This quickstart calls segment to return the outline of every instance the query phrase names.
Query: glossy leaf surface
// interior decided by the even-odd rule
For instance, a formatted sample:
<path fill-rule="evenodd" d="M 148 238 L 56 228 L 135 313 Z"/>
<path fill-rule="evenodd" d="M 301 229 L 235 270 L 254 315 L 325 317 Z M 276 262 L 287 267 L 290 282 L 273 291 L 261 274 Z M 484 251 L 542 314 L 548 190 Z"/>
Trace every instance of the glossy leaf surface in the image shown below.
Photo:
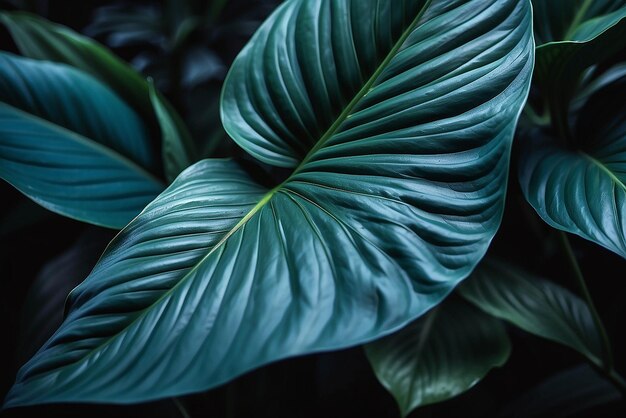
<path fill-rule="evenodd" d="M 223 95 L 223 114 L 231 130 L 253 132 L 243 120 L 236 121 L 238 109 L 259 109 L 254 123 L 296 126 L 305 114 L 285 112 L 277 122 L 253 98 L 239 93 L 243 67 L 251 80 L 266 80 L 273 98 L 283 94 L 280 62 L 296 57 L 282 52 L 279 60 L 249 66 L 249 52 L 266 43 L 265 35 L 284 28 L 295 37 L 282 38 L 291 48 L 302 47 L 307 58 L 314 51 L 328 51 L 340 44 L 343 51 L 354 50 L 354 39 L 344 38 L 346 21 L 332 21 L 330 12 L 333 7 L 354 8 L 355 14 L 342 14 L 359 33 L 377 33 L 381 40 L 379 59 L 360 63 L 370 80 L 354 93 L 353 104 L 336 113 L 333 131 L 313 146 L 304 135 L 299 143 L 285 132 L 274 148 L 261 137 L 254 137 L 265 160 L 292 163 L 299 158 L 298 168 L 283 183 L 269 191 L 258 185 L 232 161 L 206 160 L 190 167 L 118 235 L 90 276 L 71 294 L 69 315 L 57 333 L 23 369 L 7 399 L 6 406 L 65 401 L 135 402 L 203 390 L 220 384 L 258 366 L 290 356 L 357 345 L 393 332 L 440 302 L 482 257 L 500 222 L 513 129 L 528 92 L 533 56 L 530 5 L 527 1 L 405 1 L 402 9 L 385 2 L 365 2 L 292 0 L 279 7 L 235 63 Z M 288 144 L 310 150 L 305 157 L 287 152 Z M 315 74 L 302 73 L 299 81 L 315 85 Z M 335 36 L 313 39 L 309 27 Z M 365 97 L 357 93 L 364 87 L 370 93 Z M 469 21 L 459 29 L 458 18 Z"/>
<path fill-rule="evenodd" d="M 459 288 L 460 294 L 486 313 L 505 320 L 532 334 L 563 344 L 577 351 L 599 366 L 603 365 L 601 337 L 595 326 L 591 313 L 584 301 L 569 291 L 549 281 L 535 277 L 515 267 L 497 260 L 486 258 L 470 277 Z"/>
<path fill-rule="evenodd" d="M 492 368 L 504 365 L 510 354 L 511 346 L 503 324 L 497 319 L 484 313 L 461 300 L 447 300 L 426 315 L 398 332 L 366 346 L 366 352 L 379 381 L 392 393 L 400 408 L 403 417 L 418 407 L 447 400 L 468 390 L 480 381 Z"/>
<path fill-rule="evenodd" d="M 8 54 L 0 54 L 0 176 L 29 197 L 50 210 L 70 217 L 103 226 L 121 228 L 161 191 L 164 186 L 147 171 L 154 163 L 145 128 L 135 113 L 114 94 L 96 80 L 81 72 L 64 65 L 34 61 Z"/>
<path fill-rule="evenodd" d="M 623 100 L 614 102 L 613 97 L 623 97 L 626 92 L 626 78 L 621 78 L 618 82 L 610 84 L 591 98 L 580 112 L 575 136 L 569 146 L 562 145 L 545 133 L 538 131 L 521 141 L 522 149 L 519 170 L 520 184 L 527 199 L 544 221 L 554 227 L 580 236 L 597 243 L 622 256 L 626 257 L 626 174 L 626 104 Z"/>

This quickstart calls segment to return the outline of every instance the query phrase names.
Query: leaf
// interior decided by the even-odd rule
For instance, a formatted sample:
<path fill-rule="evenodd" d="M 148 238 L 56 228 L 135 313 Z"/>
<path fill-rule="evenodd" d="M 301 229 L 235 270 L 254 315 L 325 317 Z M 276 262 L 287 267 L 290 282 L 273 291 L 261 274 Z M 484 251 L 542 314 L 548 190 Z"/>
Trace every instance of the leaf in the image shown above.
<path fill-rule="evenodd" d="M 626 120 L 626 104 L 622 101 L 614 101 L 613 97 L 622 97 L 626 92 L 626 76 L 617 82 L 610 84 L 592 97 L 581 111 L 575 136 L 569 148 L 558 143 L 544 132 L 536 131 L 523 140 L 519 168 L 519 177 L 522 190 L 527 199 L 544 221 L 555 228 L 575 234 L 602 246 L 626 258 L 626 225 L 624 221 L 626 214 Z"/>
<path fill-rule="evenodd" d="M 447 300 L 423 317 L 396 333 L 365 346 L 368 358 L 380 382 L 392 393 L 400 408 L 402 416 L 406 416 L 415 408 L 447 400 L 468 390 L 481 380 L 492 368 L 504 366 L 510 354 L 511 346 L 505 328 L 499 320 L 485 314 L 461 300 Z"/>
<path fill-rule="evenodd" d="M 589 22 L 610 14 L 626 4 L 625 0 L 532 0 L 534 12 L 534 32 L 537 45 L 542 45 L 551 42 L 569 40 L 574 39 L 573 35 L 582 26 Z"/>
<path fill-rule="evenodd" d="M 169 112 L 167 106 L 163 98 L 151 84 L 150 91 L 150 98 L 161 129 L 162 141 L 162 155 L 165 172 L 166 177 L 171 183 L 183 170 L 191 165 L 195 154 L 193 142 L 187 132 L 182 121 L 175 112 Z"/>
<path fill-rule="evenodd" d="M 577 91 L 571 106 L 571 112 L 577 114 L 578 114 L 581 109 L 594 94 L 602 90 L 609 85 L 612 84 L 622 78 L 626 78 L 626 61 L 612 66 L 596 75 L 596 71 L 594 71 L 588 79 L 584 81 Z"/>
<path fill-rule="evenodd" d="M 82 233 L 79 239 L 67 250 L 44 265 L 29 289 L 24 302 L 24 308 L 21 315 L 20 330 L 17 346 L 18 359 L 20 365 L 27 361 L 52 335 L 62 322 L 65 299 L 72 289 L 80 283 L 93 267 L 104 249 L 113 236 L 112 231 L 92 228 Z"/>
<path fill-rule="evenodd" d="M 0 13 L 0 21 L 4 23 L 11 33 L 14 40 L 22 54 L 28 57 L 41 60 L 48 60 L 68 64 L 89 73 L 111 88 L 124 100 L 139 113 L 146 122 L 154 119 L 154 112 L 149 92 L 149 85 L 145 78 L 116 56 L 104 46 L 89 38 L 79 34 L 64 26 L 55 24 L 32 14 L 21 12 L 4 12 Z M 176 130 L 176 135 L 188 141 L 190 135 L 174 108 L 161 96 L 162 106 L 160 110 L 161 114 L 177 122 L 172 128 Z"/>
<path fill-rule="evenodd" d="M 290 0 L 278 8 L 235 62 L 224 90 L 222 115 L 232 131 L 253 133 L 252 128 L 235 120 L 240 108 L 268 111 L 237 91 L 244 70 L 249 80 L 279 81 L 279 70 L 268 45 L 264 56 L 270 61 L 252 63 L 250 52 L 265 45 L 266 35 L 285 29 L 290 35 L 270 38 L 302 51 L 300 56 L 278 54 L 303 69 L 318 51 L 359 51 L 344 33 L 348 22 L 356 33 L 377 34 L 378 58 L 358 64 L 364 75 L 347 84 L 356 87 L 353 106 L 336 110 L 335 123 L 321 117 L 330 110 L 319 107 L 318 133 L 329 132 L 316 146 L 302 134 L 300 144 L 285 133 L 286 142 L 308 153 L 285 182 L 269 190 L 260 186 L 232 161 L 205 160 L 187 169 L 115 239 L 89 277 L 70 295 L 68 317 L 55 335 L 22 370 L 4 406 L 67 401 L 137 402 L 209 389 L 264 364 L 295 355 L 359 345 L 395 331 L 439 303 L 474 268 L 497 230 L 502 213 L 512 132 L 528 92 L 533 55 L 530 8 L 527 1 L 406 1 L 403 8 L 392 7 L 390 2 L 351 2 L 347 0 Z M 254 135 L 265 159 L 295 162 L 299 157 Z M 258 112 L 255 123 L 297 125 L 300 115 L 280 108 L 280 120 Z M 308 38 L 319 21 L 321 33 L 334 33 L 336 40 Z M 280 84 L 268 83 L 268 96 L 255 96 L 255 100 L 284 93 Z M 331 23 L 330 7 L 344 9 L 351 4 L 352 14 L 332 14 L 339 20 Z M 315 74 L 301 73 L 300 81 L 314 86 Z M 358 94 L 365 87 L 367 98 Z"/>
<path fill-rule="evenodd" d="M 546 99 L 553 121 L 561 136 L 568 139 L 571 134 L 568 122 L 569 105 L 583 72 L 591 66 L 602 62 L 626 47 L 626 0 L 584 0 L 572 1 L 534 0 L 537 43 L 535 78 L 539 84 Z"/>
<path fill-rule="evenodd" d="M 29 58 L 53 61 L 68 64 L 87 72 L 109 86 L 135 109 L 145 116 L 152 112 L 148 94 L 148 85 L 143 77 L 114 55 L 105 47 L 93 40 L 83 36 L 64 26 L 55 24 L 35 15 L 23 12 L 13 12 L 3 11 L 0 15 L 0 19 L 10 32 L 21 53 Z"/>
<path fill-rule="evenodd" d="M 511 265 L 492 258 L 485 258 L 469 279 L 458 288 L 462 296 L 484 312 L 509 322 L 530 333 L 572 348 L 597 365 L 602 366 L 602 349 L 601 336 L 595 327 L 591 313 L 585 302 L 569 291 L 551 282 L 531 275 Z"/>
<path fill-rule="evenodd" d="M 506 417 L 556 417 L 579 416 L 580 412 L 588 410 L 595 407 L 613 402 L 618 402 L 621 398 L 620 392 L 610 383 L 601 377 L 586 363 L 567 369 L 552 376 L 520 396 L 505 407 L 499 416 Z"/>
<path fill-rule="evenodd" d="M 154 162 L 148 142 L 147 134 L 137 115 L 116 96 L 100 83 L 85 74 L 64 65 L 39 62 L 3 53 L 0 57 L 0 176 L 30 198 L 50 210 L 75 219 L 113 228 L 121 228 L 163 189 L 162 184 L 146 171 Z"/>

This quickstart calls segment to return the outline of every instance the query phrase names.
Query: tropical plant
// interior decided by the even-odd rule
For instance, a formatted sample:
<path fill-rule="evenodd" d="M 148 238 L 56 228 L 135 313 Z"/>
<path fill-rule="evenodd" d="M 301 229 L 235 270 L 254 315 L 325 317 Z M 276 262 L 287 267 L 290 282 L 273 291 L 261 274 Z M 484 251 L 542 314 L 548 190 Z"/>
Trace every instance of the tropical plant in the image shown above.
<path fill-rule="evenodd" d="M 470 0 L 287 0 L 267 18 L 230 66 L 219 100 L 223 130 L 249 155 L 203 159 L 203 139 L 189 133 L 182 117 L 156 86 L 94 40 L 29 13 L 3 11 L 0 17 L 23 56 L 0 52 L 0 176 L 29 198 L 57 214 L 118 231 L 86 277 L 82 277 L 109 236 L 90 233 L 58 261 L 42 271 L 31 293 L 30 313 L 49 291 L 57 307 L 67 288 L 77 284 L 66 299 L 64 318 L 53 335 L 36 333 L 30 319 L 22 342 L 47 340 L 21 369 L 5 399 L 4 408 L 53 403 L 135 403 L 172 398 L 184 416 L 189 413 L 178 397 L 219 387 L 252 370 L 286 358 L 362 346 L 376 377 L 396 400 L 402 416 L 462 394 L 509 360 L 521 330 L 569 348 L 589 364 L 555 374 L 540 390 L 568 384 L 574 387 L 541 404 L 529 402 L 530 393 L 498 407 L 503 416 L 571 413 L 618 400 L 626 393 L 622 359 L 614 356 L 609 333 L 591 297 L 577 259 L 585 239 L 626 258 L 626 147 L 626 1 Z M 101 11 L 90 31 L 132 43 L 155 31 L 150 15 L 123 14 L 117 8 Z M 188 34 L 201 27 L 190 8 L 167 33 Z M 521 235 L 520 218 L 535 232 L 534 248 L 509 241 Z M 574 278 L 580 297 L 557 279 L 554 273 Z M 59 291 L 45 290 L 46 280 L 64 282 Z M 506 197 L 510 203 L 498 238 L 491 244 L 502 222 Z M 221 10 L 225 2 L 216 2 L 202 11 Z M 584 379 L 591 384 L 585 392 L 575 385 Z M 569 269 L 546 267 L 556 259 Z M 568 233 L 584 238 L 571 245 Z"/>

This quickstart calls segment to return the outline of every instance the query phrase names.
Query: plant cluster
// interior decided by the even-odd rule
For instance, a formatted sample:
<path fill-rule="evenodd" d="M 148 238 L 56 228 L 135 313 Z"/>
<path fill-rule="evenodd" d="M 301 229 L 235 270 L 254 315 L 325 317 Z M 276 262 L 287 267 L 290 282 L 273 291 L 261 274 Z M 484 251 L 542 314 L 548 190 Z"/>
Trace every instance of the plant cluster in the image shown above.
<path fill-rule="evenodd" d="M 24 326 L 32 347 L 4 401 L 4 409 L 54 403 L 132 404 L 171 398 L 184 416 L 188 414 L 183 396 L 217 388 L 257 368 L 292 357 L 362 346 L 374 375 L 395 399 L 403 417 L 463 394 L 508 361 L 521 332 L 560 344 L 586 362 L 553 375 L 549 381 L 498 410 L 503 417 L 574 413 L 625 398 L 624 363 L 614 346 L 613 326 L 606 326 L 583 277 L 593 269 L 595 281 L 603 268 L 579 264 L 582 255 L 598 252 L 622 269 L 626 251 L 626 6 L 625 0 L 287 0 L 272 12 L 233 61 L 216 52 L 229 34 L 246 30 L 263 12 L 242 13 L 242 26 L 223 18 L 228 2 L 165 2 L 162 8 L 141 5 L 104 7 L 86 31 L 115 47 L 142 47 L 133 60 L 143 75 L 95 40 L 31 13 L 4 10 L 0 18 L 22 55 L 0 51 L 0 176 L 27 197 L 52 212 L 88 224 L 119 231 L 115 236 L 91 230 L 67 253 L 43 269 L 33 288 L 32 311 L 65 302 L 63 322 L 54 330 L 35 314 Z M 528 231 L 534 236 L 531 246 L 514 240 Z M 541 406 L 533 398 L 559 387 Z M 204 106 L 190 99 L 200 91 Z"/>

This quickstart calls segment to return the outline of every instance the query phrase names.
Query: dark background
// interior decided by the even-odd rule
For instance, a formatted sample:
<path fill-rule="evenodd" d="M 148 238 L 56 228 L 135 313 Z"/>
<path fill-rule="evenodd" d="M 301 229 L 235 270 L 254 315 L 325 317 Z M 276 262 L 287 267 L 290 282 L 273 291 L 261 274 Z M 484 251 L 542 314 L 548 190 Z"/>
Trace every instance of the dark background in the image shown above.
<path fill-rule="evenodd" d="M 279 2 L 275 0 L 232 0 L 227 2 L 217 18 L 190 35 L 180 47 L 170 48 L 178 22 L 167 12 L 168 4 L 160 1 L 50 1 L 0 2 L 0 8 L 24 8 L 109 44 L 117 54 L 151 76 L 185 118 L 204 156 L 243 155 L 222 132 L 217 114 L 218 94 L 227 68 L 257 26 Z M 4 396 L 14 381 L 17 370 L 38 348 L 61 321 L 63 300 L 68 291 L 87 275 L 114 232 L 84 224 L 47 212 L 2 181 L 0 188 L 0 320 L 4 353 L 0 358 L 0 396 Z M 399 412 L 393 399 L 376 380 L 361 348 L 357 348 L 284 360 L 247 374 L 215 390 L 179 398 L 193 417 L 399 417 Z M 513 347 L 511 359 L 503 368 L 492 370 L 483 381 L 466 393 L 447 402 L 419 409 L 410 416 L 418 417 L 529 416 L 529 402 L 521 397 L 555 374 L 584 363 L 584 359 L 571 350 L 526 334 L 509 326 Z M 511 175 L 503 225 L 492 246 L 494 252 L 576 292 L 575 282 L 553 233 L 523 200 L 515 175 Z M 591 243 L 570 237 L 598 309 L 612 340 L 617 369 L 626 375 L 626 338 L 624 334 L 626 315 L 626 261 Z M 3 411 L 1 416 L 116 417 L 183 417 L 172 399 L 131 406 L 91 405 L 54 405 Z M 626 417 L 625 402 L 613 402 L 588 409 L 583 408 L 583 395 L 557 402 L 565 394 L 612 390 L 605 383 L 581 373 L 567 379 L 568 385 L 556 384 L 539 392 L 557 407 L 538 409 L 540 416 L 559 416 L 571 411 L 571 416 Z M 122 10 L 150 10 L 159 29 L 132 42 L 113 37 L 96 24 L 103 15 L 103 6 L 114 6 Z M 0 27 L 0 49 L 17 52 L 7 32 Z M 201 13 L 207 2 L 192 2 L 192 13 Z M 211 68 L 210 75 L 198 75 L 198 69 Z M 515 169 L 516 152 L 514 148 L 512 174 Z"/>

